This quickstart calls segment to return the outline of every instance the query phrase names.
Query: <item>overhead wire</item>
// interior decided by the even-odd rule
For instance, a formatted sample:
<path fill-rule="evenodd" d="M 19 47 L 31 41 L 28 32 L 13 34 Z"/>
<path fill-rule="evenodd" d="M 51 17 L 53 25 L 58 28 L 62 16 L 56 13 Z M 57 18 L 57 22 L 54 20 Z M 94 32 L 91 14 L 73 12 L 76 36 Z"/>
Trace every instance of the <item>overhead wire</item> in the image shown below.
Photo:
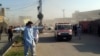
<path fill-rule="evenodd" d="M 19 8 L 16 8 L 16 9 L 10 9 L 10 11 L 12 11 L 12 13 L 16 13 L 17 10 L 18 13 L 20 12 L 20 13 L 23 13 L 23 11 L 27 12 L 28 11 L 29 12 L 29 11 L 33 11 L 33 9 L 38 4 L 38 1 L 36 1 L 30 5 Z M 32 9 L 30 10 L 30 9 L 28 9 L 28 8 L 31 8 L 32 7 Z M 22 10 L 23 10 L 22 12 L 20 12 Z M 26 11 L 27 8 L 28 10 Z M 33 6 L 35 6 L 33 7 Z M 15 12 L 14 12 L 15 11 Z M 19 12 L 18 11 L 19 11 Z"/>
<path fill-rule="evenodd" d="M 34 6 L 35 7 L 37 3 L 36 3 L 26 6 L 20 8 L 14 9 L 10 9 L 14 11 L 20 10 L 24 10 Z"/>
<path fill-rule="evenodd" d="M 33 3 L 30 2 L 30 3 L 26 3 L 26 4 L 24 3 L 25 5 L 20 7 L 20 8 L 16 8 L 16 6 L 18 7 L 18 6 L 20 6 L 20 5 L 17 5 L 10 8 L 10 10 L 9 11 L 20 11 L 20 10 L 25 10 L 32 7 L 34 8 L 36 6 L 37 3 L 37 0 L 34 1 Z M 23 5 L 23 3 L 21 3 Z M 26 7 L 25 5 L 27 5 Z M 15 7 L 13 8 L 13 7 Z M 3 0 L 4 1 L 4 0 Z M 28 5 L 27 4 L 28 4 Z M 30 4 L 30 5 L 29 4 Z"/>
<path fill-rule="evenodd" d="M 33 4 L 28 6 L 27 6 L 15 9 L 11 9 L 12 11 L 23 10 L 27 9 L 34 6 Z"/>

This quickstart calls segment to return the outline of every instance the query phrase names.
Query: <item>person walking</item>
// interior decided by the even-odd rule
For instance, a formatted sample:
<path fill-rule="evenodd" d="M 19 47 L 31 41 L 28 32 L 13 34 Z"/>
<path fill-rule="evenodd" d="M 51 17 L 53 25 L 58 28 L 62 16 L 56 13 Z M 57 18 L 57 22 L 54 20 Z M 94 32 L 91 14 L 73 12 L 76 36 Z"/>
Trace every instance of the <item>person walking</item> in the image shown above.
<path fill-rule="evenodd" d="M 73 27 L 73 31 L 75 36 L 77 36 L 77 27 L 76 23 Z"/>
<path fill-rule="evenodd" d="M 0 39 L 1 41 L 1 36 L 3 32 L 3 27 L 1 27 L 0 30 Z"/>
<path fill-rule="evenodd" d="M 98 26 L 98 35 L 100 38 L 100 26 Z"/>
<path fill-rule="evenodd" d="M 77 25 L 77 34 L 79 38 L 80 41 L 81 39 L 82 30 L 80 25 Z"/>
<path fill-rule="evenodd" d="M 28 24 L 27 22 L 24 30 L 24 56 L 28 56 L 28 50 L 30 49 L 31 56 L 35 56 L 36 54 L 36 42 L 38 42 L 37 38 L 38 40 L 37 36 L 38 30 L 36 27 L 32 27 L 33 23 L 30 21 L 28 21 Z"/>
<path fill-rule="evenodd" d="M 34 32 L 34 37 L 36 38 L 34 38 L 36 45 L 38 43 L 39 39 L 39 30 L 37 29 L 40 29 L 36 26 L 33 28 Z"/>
<path fill-rule="evenodd" d="M 9 26 L 8 31 L 8 41 L 11 42 L 12 42 L 13 32 L 12 28 L 13 30 L 13 27 L 11 26 Z"/>

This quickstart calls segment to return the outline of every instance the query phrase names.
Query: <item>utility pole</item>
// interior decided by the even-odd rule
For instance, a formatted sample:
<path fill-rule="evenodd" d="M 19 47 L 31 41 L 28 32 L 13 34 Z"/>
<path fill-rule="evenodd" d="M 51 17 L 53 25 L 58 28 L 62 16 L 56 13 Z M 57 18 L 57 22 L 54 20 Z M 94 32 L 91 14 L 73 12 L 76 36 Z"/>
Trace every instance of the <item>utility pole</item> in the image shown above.
<path fill-rule="evenodd" d="M 39 6 L 37 7 L 38 11 L 39 14 L 37 15 L 39 20 L 40 21 L 38 25 L 41 26 L 43 26 L 42 20 L 43 20 L 42 8 L 42 0 L 39 0 Z M 41 29 L 40 32 L 42 31 Z"/>
<path fill-rule="evenodd" d="M 39 13 L 38 16 L 39 21 L 40 19 L 39 26 L 42 26 L 43 15 L 42 12 L 42 0 L 39 0 L 39 6 L 37 8 Z"/>

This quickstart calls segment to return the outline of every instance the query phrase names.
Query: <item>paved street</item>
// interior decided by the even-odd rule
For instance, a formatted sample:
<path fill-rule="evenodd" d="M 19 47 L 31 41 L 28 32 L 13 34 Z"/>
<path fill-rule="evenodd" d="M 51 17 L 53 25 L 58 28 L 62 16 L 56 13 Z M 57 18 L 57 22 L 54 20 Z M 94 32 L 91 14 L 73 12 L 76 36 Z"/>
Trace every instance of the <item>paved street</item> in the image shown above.
<path fill-rule="evenodd" d="M 95 36 L 91 35 L 85 35 L 87 34 L 82 35 L 82 40 L 79 40 L 78 37 L 73 37 L 72 41 L 68 42 L 65 41 L 61 42 L 56 42 L 54 38 L 53 39 L 54 34 L 52 33 L 45 33 L 43 34 L 42 34 L 38 45 L 37 46 L 37 56 L 100 56 L 100 37 Z"/>
<path fill-rule="evenodd" d="M 8 42 L 8 38 L 7 34 L 3 33 L 1 36 L 0 45 L 0 56 L 1 56 L 12 43 L 10 43 Z M 14 37 L 13 38 L 17 35 L 19 34 L 14 34 Z"/>
<path fill-rule="evenodd" d="M 8 42 L 8 38 L 6 34 L 2 34 L 0 42 L 0 49 Z"/>

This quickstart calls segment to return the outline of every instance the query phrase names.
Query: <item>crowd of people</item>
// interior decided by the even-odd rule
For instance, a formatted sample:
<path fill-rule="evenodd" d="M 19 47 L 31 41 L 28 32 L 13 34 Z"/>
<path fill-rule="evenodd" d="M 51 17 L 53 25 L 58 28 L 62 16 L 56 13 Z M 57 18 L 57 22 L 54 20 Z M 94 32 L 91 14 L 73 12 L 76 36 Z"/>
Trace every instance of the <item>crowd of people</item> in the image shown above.
<path fill-rule="evenodd" d="M 42 28 L 42 27 L 36 27 L 33 25 L 33 22 L 29 21 L 27 22 L 25 27 L 24 30 L 22 30 L 23 31 L 23 42 L 24 42 L 24 56 L 28 56 L 28 52 L 30 48 L 30 53 L 31 53 L 31 56 L 35 56 L 36 54 L 35 52 L 36 52 L 36 45 L 38 43 L 38 40 L 39 40 L 39 35 L 38 34 L 39 34 L 39 28 Z M 73 26 L 73 31 L 75 36 L 78 36 L 80 41 L 81 40 L 81 32 L 82 32 L 82 29 L 81 26 L 79 24 Z M 8 29 L 5 29 L 6 34 L 7 33 L 7 36 L 8 36 L 8 42 L 12 42 L 13 41 L 13 26 L 9 26 L 9 28 Z M 1 36 L 3 32 L 3 27 L 0 28 L 0 40 L 3 40 L 1 39 Z M 21 30 L 21 29 L 20 30 Z"/>
<path fill-rule="evenodd" d="M 73 31 L 74 35 L 79 37 L 79 40 L 81 40 L 82 29 L 81 25 L 77 24 L 73 26 Z"/>
<path fill-rule="evenodd" d="M 38 34 L 39 34 L 39 29 L 41 29 L 42 27 L 38 27 L 33 25 L 33 22 L 29 21 L 27 22 L 25 27 L 24 30 L 23 29 L 20 29 L 21 31 L 23 31 L 23 41 L 24 43 L 23 44 L 24 44 L 24 56 L 28 56 L 28 51 L 30 51 L 31 54 L 31 56 L 35 56 L 36 54 L 35 52 L 36 52 L 36 45 L 38 43 L 39 37 Z M 8 29 L 6 29 L 5 33 L 7 33 L 7 36 L 8 36 L 8 42 L 12 42 L 13 41 L 13 30 L 15 30 L 13 29 L 13 26 L 9 26 Z M 3 30 L 3 27 L 0 28 L 0 40 L 2 40 L 1 38 L 3 38 L 1 36 L 4 31 Z M 30 50 L 29 50 L 30 49 Z"/>

